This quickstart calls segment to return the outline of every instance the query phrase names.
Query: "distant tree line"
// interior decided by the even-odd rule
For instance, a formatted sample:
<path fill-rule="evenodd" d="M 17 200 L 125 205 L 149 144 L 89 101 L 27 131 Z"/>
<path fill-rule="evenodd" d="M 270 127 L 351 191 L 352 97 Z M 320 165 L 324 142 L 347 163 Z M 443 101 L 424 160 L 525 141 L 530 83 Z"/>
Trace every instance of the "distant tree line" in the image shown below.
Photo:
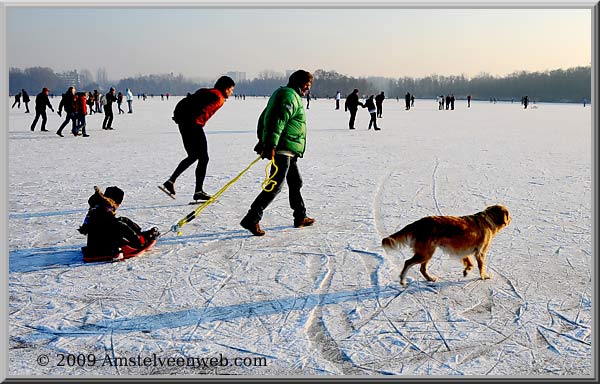
<path fill-rule="evenodd" d="M 523 95 L 528 95 L 530 99 L 543 102 L 581 102 L 582 98 L 591 99 L 591 66 L 538 72 L 516 72 L 506 76 L 496 77 L 485 73 L 472 78 L 462 76 L 445 76 L 433 75 L 421 78 L 405 77 L 401 78 L 363 77 L 356 78 L 331 71 L 319 69 L 314 72 L 315 79 L 311 91 L 312 95 L 318 97 L 333 97 L 338 90 L 345 96 L 355 88 L 359 89 L 361 95 L 379 94 L 383 90 L 388 98 L 403 98 L 407 91 L 419 98 L 431 98 L 452 93 L 458 98 L 464 98 L 469 94 L 476 100 L 488 100 L 492 98 L 499 100 L 519 100 Z M 106 91 L 110 86 L 115 86 L 119 91 L 129 87 L 134 93 L 159 94 L 185 95 L 202 87 L 212 86 L 212 83 L 194 81 L 179 75 L 168 74 L 160 75 L 139 75 L 122 79 L 112 84 L 99 84 L 93 81 L 88 70 L 81 70 L 81 89 Z M 55 95 L 62 93 L 72 84 L 49 68 L 35 67 L 22 70 L 17 68 L 9 68 L 9 93 L 14 95 L 24 88 L 34 94 L 43 87 L 49 87 Z M 236 85 L 235 93 L 251 96 L 268 96 L 279 86 L 287 84 L 287 78 L 273 71 L 264 70 L 255 79 L 239 81 Z"/>

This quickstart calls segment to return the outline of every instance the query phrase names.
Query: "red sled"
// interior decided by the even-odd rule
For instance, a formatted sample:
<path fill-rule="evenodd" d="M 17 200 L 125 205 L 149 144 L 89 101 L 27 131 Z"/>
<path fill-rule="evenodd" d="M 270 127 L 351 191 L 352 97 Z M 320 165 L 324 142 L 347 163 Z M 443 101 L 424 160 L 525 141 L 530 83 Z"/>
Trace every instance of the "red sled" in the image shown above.
<path fill-rule="evenodd" d="M 107 262 L 105 261 L 114 262 L 121 261 L 141 255 L 154 246 L 157 240 L 154 239 L 144 247 L 140 249 L 133 248 L 125 244 L 122 248 L 122 252 L 116 255 L 90 255 L 86 247 L 82 247 L 83 257 L 83 262 Z"/>

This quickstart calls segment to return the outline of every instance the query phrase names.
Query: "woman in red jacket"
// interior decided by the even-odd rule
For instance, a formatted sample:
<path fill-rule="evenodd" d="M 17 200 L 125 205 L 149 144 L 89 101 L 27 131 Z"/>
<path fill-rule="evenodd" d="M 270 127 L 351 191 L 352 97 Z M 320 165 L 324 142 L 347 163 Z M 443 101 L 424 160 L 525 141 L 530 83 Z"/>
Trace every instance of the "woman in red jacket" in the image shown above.
<path fill-rule="evenodd" d="M 72 131 L 74 136 L 78 136 L 80 131 L 81 131 L 83 137 L 90 137 L 86 132 L 86 126 L 87 104 L 87 94 L 84 92 L 80 92 L 76 94 L 75 103 L 75 117 L 76 123 Z"/>

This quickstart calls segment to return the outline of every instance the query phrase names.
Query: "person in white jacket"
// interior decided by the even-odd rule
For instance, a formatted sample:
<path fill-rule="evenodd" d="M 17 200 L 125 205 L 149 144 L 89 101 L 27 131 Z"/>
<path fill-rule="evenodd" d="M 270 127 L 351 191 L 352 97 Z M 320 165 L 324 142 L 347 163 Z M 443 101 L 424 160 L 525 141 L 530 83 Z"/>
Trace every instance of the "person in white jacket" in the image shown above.
<path fill-rule="evenodd" d="M 126 102 L 127 100 L 129 110 L 128 113 L 133 113 L 132 106 L 133 99 L 133 95 L 130 89 L 128 87 L 126 90 Z"/>

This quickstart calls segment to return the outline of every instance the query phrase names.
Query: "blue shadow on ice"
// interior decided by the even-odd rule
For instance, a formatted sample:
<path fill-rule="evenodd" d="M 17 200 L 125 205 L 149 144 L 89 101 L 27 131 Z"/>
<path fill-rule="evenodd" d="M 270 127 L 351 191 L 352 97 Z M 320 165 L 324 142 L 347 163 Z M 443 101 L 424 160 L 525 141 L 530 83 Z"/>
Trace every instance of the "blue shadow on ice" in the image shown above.
<path fill-rule="evenodd" d="M 24 273 L 59 267 L 79 265 L 84 264 L 81 250 L 81 246 L 58 246 L 54 247 L 34 248 L 11 250 L 9 254 L 9 273 Z"/>
<path fill-rule="evenodd" d="M 18 249 L 9 251 L 9 273 L 24 273 L 68 266 L 71 267 L 89 264 L 84 263 L 81 248 L 84 244 L 77 246 L 73 246 L 75 245 Z M 233 230 L 222 232 L 203 232 L 186 235 L 161 237 L 153 250 L 148 251 L 149 255 L 154 252 L 158 251 L 161 244 L 187 244 L 195 242 L 203 243 L 202 242 L 218 240 L 222 241 L 227 240 L 251 237 L 252 236 L 248 231 L 242 230 Z"/>
<path fill-rule="evenodd" d="M 190 326 L 217 321 L 229 321 L 242 318 L 252 318 L 287 313 L 291 311 L 308 311 L 318 306 L 324 306 L 349 302 L 358 302 L 392 297 L 426 291 L 437 292 L 437 289 L 419 284 L 412 284 L 408 288 L 402 289 L 394 285 L 366 288 L 357 290 L 336 292 L 324 294 L 311 294 L 299 297 L 291 297 L 217 307 L 210 307 L 190 309 L 173 312 L 119 319 L 107 319 L 94 324 L 87 324 L 80 327 L 65 327 L 58 329 L 42 326 L 35 327 L 36 332 L 25 337 L 30 341 L 63 337 L 83 337 L 113 334 L 124 334 L 134 332 L 143 332 L 147 333 L 158 329 Z"/>

